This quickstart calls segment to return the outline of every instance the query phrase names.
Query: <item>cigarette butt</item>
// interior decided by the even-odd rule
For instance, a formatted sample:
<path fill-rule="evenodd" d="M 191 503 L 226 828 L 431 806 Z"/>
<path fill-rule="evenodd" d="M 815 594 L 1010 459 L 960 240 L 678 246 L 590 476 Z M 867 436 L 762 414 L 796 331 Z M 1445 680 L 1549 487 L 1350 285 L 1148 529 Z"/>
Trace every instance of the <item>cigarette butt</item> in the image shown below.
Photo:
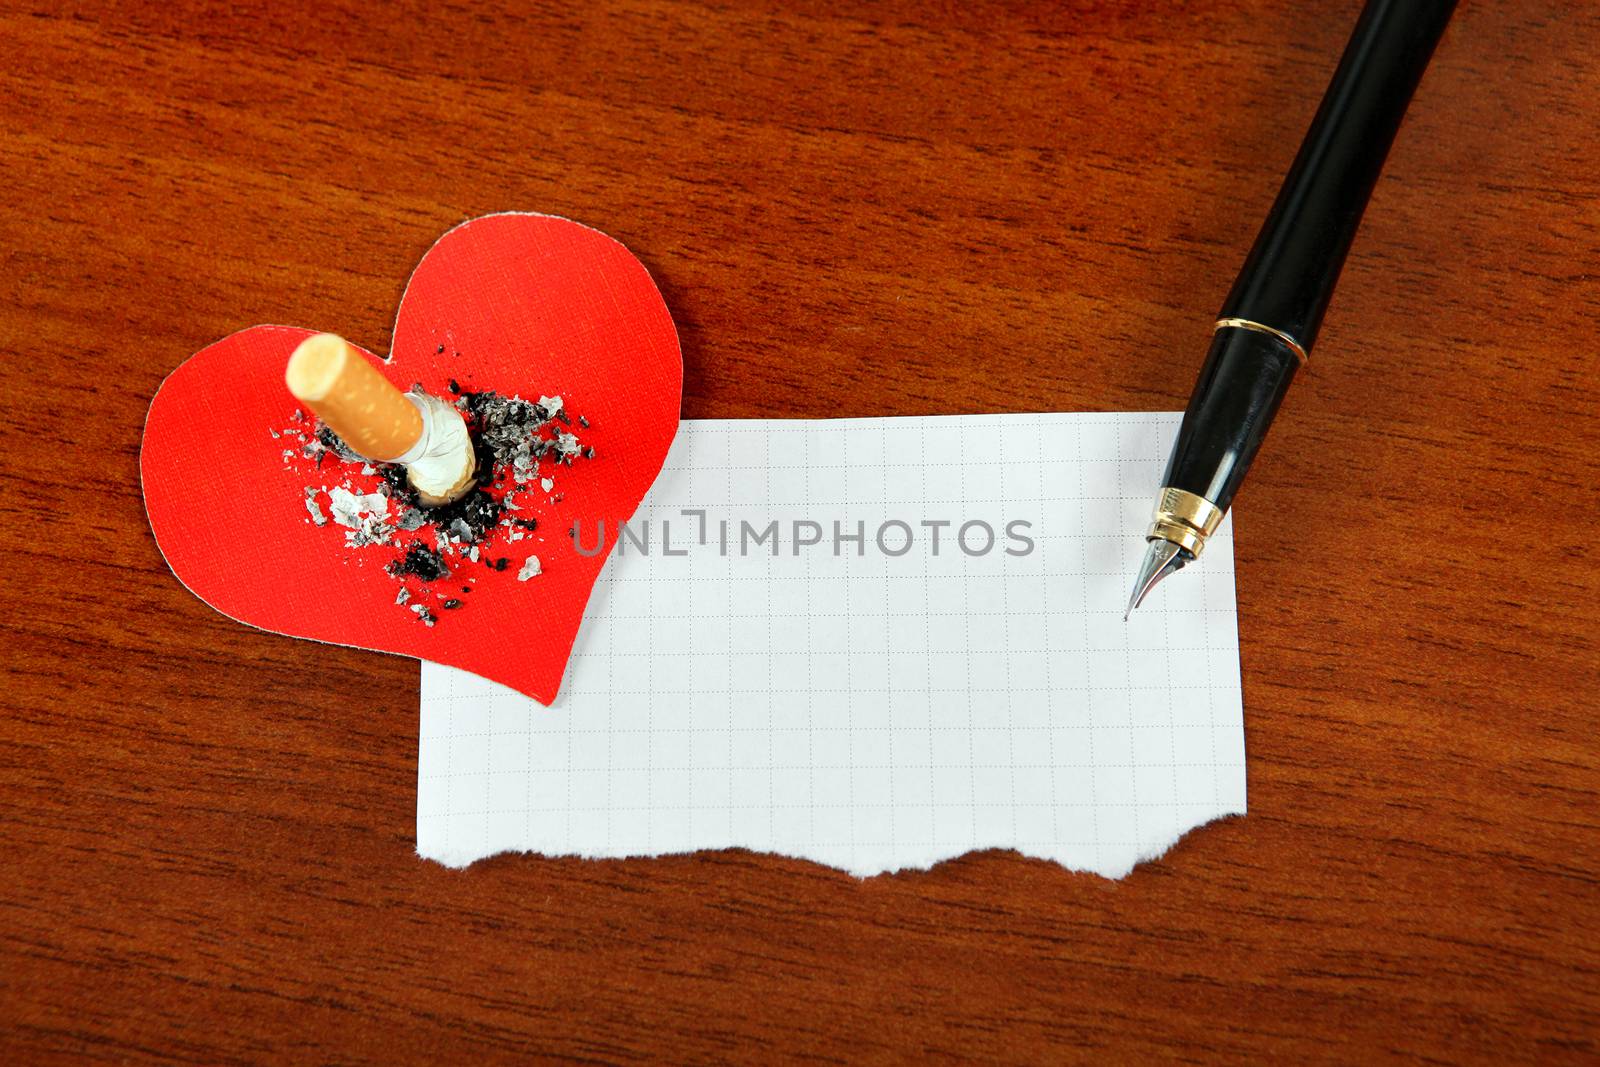
<path fill-rule="evenodd" d="M 412 486 L 417 492 L 418 498 L 423 504 L 433 507 L 450 503 L 462 496 L 477 484 L 475 463 L 469 460 L 464 465 L 462 474 L 451 486 L 441 493 L 433 491 L 426 484 L 419 484 L 415 477 L 409 477 Z"/>
<path fill-rule="evenodd" d="M 331 334 L 318 334 L 304 340 L 291 355 L 285 374 L 289 391 L 322 419 L 354 452 L 373 461 L 386 462 L 405 454 L 423 436 L 423 419 L 418 409 L 365 358 L 341 338 Z"/>

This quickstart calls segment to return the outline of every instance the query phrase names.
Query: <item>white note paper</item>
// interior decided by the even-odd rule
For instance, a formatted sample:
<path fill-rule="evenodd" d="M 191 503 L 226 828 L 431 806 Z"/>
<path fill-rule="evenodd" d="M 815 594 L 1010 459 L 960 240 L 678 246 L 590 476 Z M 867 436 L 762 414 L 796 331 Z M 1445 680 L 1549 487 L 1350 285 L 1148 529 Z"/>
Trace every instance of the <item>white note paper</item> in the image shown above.
<path fill-rule="evenodd" d="M 799 421 L 686 421 L 633 525 L 650 533 L 648 556 L 628 541 L 596 582 L 557 703 L 547 709 L 504 687 L 459 670 L 423 663 L 416 847 L 421 855 L 455 867 L 503 851 L 619 858 L 737 847 L 806 858 L 862 876 L 930 865 L 975 849 L 1004 848 L 1117 878 L 1205 821 L 1245 811 L 1245 768 L 1230 524 L 1225 523 L 1200 560 L 1158 588 L 1126 624 L 1122 614 L 1177 415 L 1089 413 Z M 747 543 L 776 521 L 779 553 Z"/>

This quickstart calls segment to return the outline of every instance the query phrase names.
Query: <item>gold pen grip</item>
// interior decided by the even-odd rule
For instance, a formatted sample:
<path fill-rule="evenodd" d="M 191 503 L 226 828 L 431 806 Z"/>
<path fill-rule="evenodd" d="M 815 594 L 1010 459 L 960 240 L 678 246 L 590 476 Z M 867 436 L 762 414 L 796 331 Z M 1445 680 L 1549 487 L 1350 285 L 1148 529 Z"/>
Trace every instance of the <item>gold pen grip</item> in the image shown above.
<path fill-rule="evenodd" d="M 1147 531 L 1147 540 L 1161 539 L 1173 542 L 1192 556 L 1198 557 L 1203 549 L 1207 540 L 1221 524 L 1224 512 L 1210 501 L 1196 494 L 1173 487 L 1165 487 L 1160 490 L 1151 524 Z"/>

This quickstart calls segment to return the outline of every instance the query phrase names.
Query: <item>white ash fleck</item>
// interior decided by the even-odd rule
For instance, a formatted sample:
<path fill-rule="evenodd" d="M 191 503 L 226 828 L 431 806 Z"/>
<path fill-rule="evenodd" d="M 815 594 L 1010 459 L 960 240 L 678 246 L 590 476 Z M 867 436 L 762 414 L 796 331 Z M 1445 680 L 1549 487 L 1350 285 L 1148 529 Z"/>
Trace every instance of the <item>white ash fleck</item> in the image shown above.
<path fill-rule="evenodd" d="M 349 530 L 345 540 L 353 547 L 388 543 L 394 527 L 386 522 L 389 501 L 382 493 L 355 494 L 342 485 L 329 490 L 331 516 L 333 521 Z"/>
<path fill-rule="evenodd" d="M 452 520 L 449 530 L 452 539 L 463 543 L 472 541 L 473 535 L 472 528 L 462 519 L 459 518 Z"/>
<path fill-rule="evenodd" d="M 361 468 L 361 473 L 368 476 L 375 475 L 378 469 L 370 464 L 364 464 Z"/>
<path fill-rule="evenodd" d="M 529 555 L 516 576 L 518 581 L 526 581 L 540 574 L 542 569 L 540 558 L 536 555 Z"/>
<path fill-rule="evenodd" d="M 581 453 L 581 447 L 577 437 L 572 433 L 565 431 L 558 431 L 556 438 L 556 447 L 561 458 L 568 460 L 577 456 Z"/>
<path fill-rule="evenodd" d="M 553 479 L 546 477 L 540 478 L 540 486 L 543 491 L 548 492 L 553 488 Z"/>
<path fill-rule="evenodd" d="M 374 544 L 390 544 L 394 527 L 388 523 L 376 522 L 368 526 L 358 530 L 349 531 L 346 535 L 346 543 L 351 547 L 363 547 Z"/>
<path fill-rule="evenodd" d="M 410 593 L 403 585 L 399 590 L 395 602 L 396 605 L 405 605 L 410 599 Z"/>
<path fill-rule="evenodd" d="M 356 494 L 344 486 L 337 486 L 329 491 L 332 515 L 335 522 L 348 528 L 359 529 L 364 515 L 374 515 L 380 518 L 387 517 L 388 499 L 380 493 Z"/>
<path fill-rule="evenodd" d="M 480 554 L 479 546 L 477 544 L 473 544 L 470 549 L 469 558 L 472 562 L 476 562 L 479 560 Z"/>
<path fill-rule="evenodd" d="M 411 604 L 410 608 L 426 626 L 431 627 L 435 624 L 435 617 L 425 604 Z"/>
<path fill-rule="evenodd" d="M 427 523 L 427 516 L 419 509 L 413 507 L 405 510 L 402 514 L 397 524 L 398 528 L 405 531 L 414 531 Z"/>
<path fill-rule="evenodd" d="M 548 396 L 541 396 L 538 401 L 538 405 L 546 414 L 546 419 L 555 417 L 563 410 L 563 399 L 560 395 L 552 397 Z"/>
<path fill-rule="evenodd" d="M 317 495 L 320 491 L 317 487 L 307 486 L 305 490 L 305 506 L 314 524 L 319 527 L 325 526 L 329 519 L 324 513 L 317 499 Z"/>

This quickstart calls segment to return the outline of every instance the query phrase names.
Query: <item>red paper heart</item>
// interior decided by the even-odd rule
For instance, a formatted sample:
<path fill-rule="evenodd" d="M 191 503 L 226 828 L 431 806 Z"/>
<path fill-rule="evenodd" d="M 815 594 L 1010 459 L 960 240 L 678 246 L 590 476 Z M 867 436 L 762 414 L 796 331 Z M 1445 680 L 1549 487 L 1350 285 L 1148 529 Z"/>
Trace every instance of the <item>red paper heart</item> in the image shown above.
<path fill-rule="evenodd" d="M 284 384 L 284 367 L 295 346 L 313 331 L 275 326 L 249 328 L 199 351 L 165 379 L 151 405 L 141 451 L 143 490 L 152 529 L 169 565 L 188 588 L 213 608 L 241 622 L 287 635 L 414 656 L 470 670 L 548 703 L 555 697 L 587 600 L 606 556 L 577 553 L 567 531 L 581 520 L 586 548 L 600 519 L 608 527 L 631 516 L 658 472 L 677 429 L 683 366 L 676 332 L 664 302 L 644 267 L 620 244 L 595 230 L 547 215 L 503 214 L 471 220 L 442 236 L 416 268 L 400 304 L 386 376 L 403 390 L 415 383 L 448 398 L 452 378 L 465 390 L 563 397 L 566 410 L 591 424 L 577 433 L 597 454 L 567 467 L 540 466 L 556 483 L 514 514 L 537 520 L 538 530 L 513 544 L 500 530 L 478 563 L 452 557 L 452 576 L 429 585 L 463 602 L 429 627 L 395 601 L 399 584 L 383 567 L 400 553 L 392 547 L 347 547 L 343 526 L 313 524 L 305 504 L 304 487 L 349 484 L 356 493 L 375 489 L 381 479 L 330 459 L 321 469 L 298 455 L 298 440 L 275 438 L 298 408 Z M 526 582 L 515 573 L 529 553 L 540 555 L 544 571 Z M 495 572 L 485 560 L 510 557 L 510 569 Z"/>

